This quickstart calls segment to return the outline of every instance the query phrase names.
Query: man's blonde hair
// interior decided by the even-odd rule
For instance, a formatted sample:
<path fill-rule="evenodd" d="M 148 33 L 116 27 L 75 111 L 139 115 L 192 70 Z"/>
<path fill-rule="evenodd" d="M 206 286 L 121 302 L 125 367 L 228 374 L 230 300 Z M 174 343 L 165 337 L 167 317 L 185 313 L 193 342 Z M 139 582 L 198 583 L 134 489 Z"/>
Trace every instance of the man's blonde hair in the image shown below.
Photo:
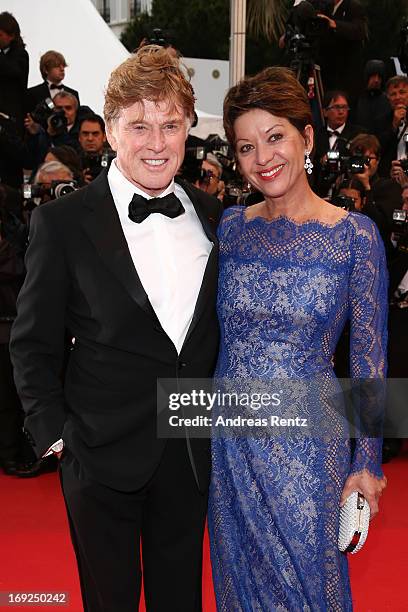
<path fill-rule="evenodd" d="M 194 116 L 194 93 L 191 85 L 188 81 L 180 65 L 180 61 L 169 54 L 166 49 L 157 45 L 148 45 L 143 47 L 114 70 L 110 77 L 105 95 L 104 114 L 105 121 L 108 125 L 117 120 L 122 110 L 136 103 L 148 100 L 157 103 L 168 102 L 170 111 L 174 110 L 177 106 L 183 108 L 186 115 L 192 123 Z"/>

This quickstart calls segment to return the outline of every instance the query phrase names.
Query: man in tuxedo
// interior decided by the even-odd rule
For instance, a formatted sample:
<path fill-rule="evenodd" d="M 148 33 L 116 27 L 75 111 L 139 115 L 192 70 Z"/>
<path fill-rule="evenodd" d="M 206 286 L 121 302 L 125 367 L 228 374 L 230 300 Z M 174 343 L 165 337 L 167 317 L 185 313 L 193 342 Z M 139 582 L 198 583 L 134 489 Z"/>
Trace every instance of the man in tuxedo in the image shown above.
<path fill-rule="evenodd" d="M 347 94 L 339 90 L 333 90 L 325 93 L 323 101 L 324 116 L 326 120 L 326 126 L 321 128 L 316 131 L 315 142 L 315 173 L 317 184 L 317 191 L 321 197 L 325 197 L 335 177 L 331 176 L 327 176 L 323 168 L 327 159 L 327 153 L 330 151 L 336 151 L 342 156 L 346 155 L 350 141 L 358 134 L 366 132 L 366 130 L 360 126 L 355 125 L 349 122 L 349 113 L 350 109 Z"/>
<path fill-rule="evenodd" d="M 387 118 L 386 126 L 378 135 L 382 149 L 382 158 L 379 169 L 380 176 L 387 177 L 390 175 L 397 181 L 400 168 L 399 160 L 407 158 L 408 142 L 408 123 L 407 119 L 408 97 L 408 77 L 404 75 L 391 77 L 387 82 L 386 87 L 386 91 L 391 107 L 390 113 Z"/>
<path fill-rule="evenodd" d="M 43 54 L 40 59 L 40 71 L 44 81 L 38 85 L 32 87 L 27 90 L 26 105 L 26 112 L 32 112 L 38 104 L 47 98 L 54 98 L 60 91 L 65 91 L 75 96 L 80 104 L 78 91 L 66 86 L 63 82 L 65 75 L 65 69 L 67 66 L 66 60 L 62 54 L 56 51 L 50 50 Z"/>
<path fill-rule="evenodd" d="M 156 434 L 156 387 L 158 378 L 200 378 L 212 376 L 218 345 L 218 327 L 215 309 L 217 274 L 217 248 L 216 227 L 221 213 L 219 200 L 174 177 L 183 160 L 185 140 L 194 115 L 194 93 L 177 61 L 159 46 L 146 46 L 112 72 L 106 93 L 104 110 L 108 139 L 117 156 L 110 168 L 85 188 L 35 210 L 30 225 L 30 243 L 27 256 L 27 277 L 19 297 L 17 318 L 13 328 L 11 345 L 16 381 L 26 414 L 25 426 L 39 456 L 62 451 L 61 478 L 80 575 L 85 610 L 89 612 L 129 612 L 138 609 L 141 586 L 140 539 L 142 544 L 144 589 L 147 611 L 198 612 L 201 608 L 201 558 L 210 468 L 208 439 L 161 439 Z M 63 387 L 61 381 L 65 329 L 73 339 Z"/>

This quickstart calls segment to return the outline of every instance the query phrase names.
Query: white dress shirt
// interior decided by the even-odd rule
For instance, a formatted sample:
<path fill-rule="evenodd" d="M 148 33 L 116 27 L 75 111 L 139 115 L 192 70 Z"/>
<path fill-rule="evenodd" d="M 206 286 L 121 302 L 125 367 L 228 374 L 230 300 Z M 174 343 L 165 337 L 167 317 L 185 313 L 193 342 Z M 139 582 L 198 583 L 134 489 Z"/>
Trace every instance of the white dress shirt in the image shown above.
<path fill-rule="evenodd" d="M 335 150 L 338 137 L 341 135 L 345 127 L 345 122 L 343 125 L 339 127 L 334 130 L 328 126 L 327 125 L 327 130 L 330 134 L 331 131 L 332 133 L 329 137 L 329 144 L 330 150 Z M 334 135 L 334 131 L 338 133 Z"/>
<path fill-rule="evenodd" d="M 214 244 L 207 238 L 193 205 L 182 187 L 173 181 L 159 197 L 174 192 L 183 204 L 185 213 L 173 219 L 159 213 L 153 213 L 141 223 L 132 222 L 128 216 L 128 207 L 135 192 L 149 200 L 152 197 L 136 187 L 120 172 L 114 159 L 108 173 L 108 182 L 135 268 L 146 293 L 162 327 L 173 343 L 179 354 L 191 322 L 210 252 Z"/>

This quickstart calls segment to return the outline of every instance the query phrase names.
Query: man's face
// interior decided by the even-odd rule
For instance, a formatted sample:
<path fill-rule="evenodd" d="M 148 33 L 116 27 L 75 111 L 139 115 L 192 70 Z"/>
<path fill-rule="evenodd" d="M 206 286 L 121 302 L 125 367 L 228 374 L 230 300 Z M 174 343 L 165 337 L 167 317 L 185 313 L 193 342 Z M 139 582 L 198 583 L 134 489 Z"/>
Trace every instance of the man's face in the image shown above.
<path fill-rule="evenodd" d="M 387 91 L 387 95 L 393 110 L 400 106 L 408 106 L 408 84 L 402 83 L 397 84 L 393 84 L 388 87 Z"/>
<path fill-rule="evenodd" d="M 207 175 L 206 179 L 204 183 L 206 187 L 206 192 L 212 195 L 216 195 L 219 190 L 219 184 L 221 176 L 221 171 L 219 167 L 206 160 L 203 160 L 202 165 L 202 170 L 206 171 Z"/>
<path fill-rule="evenodd" d="M 77 108 L 74 101 L 69 97 L 62 97 L 58 95 L 55 96 L 53 101 L 55 106 L 59 110 L 64 110 L 65 116 L 69 125 L 73 125 L 75 123 Z"/>
<path fill-rule="evenodd" d="M 62 63 L 61 65 L 50 68 L 48 72 L 47 73 L 47 80 L 54 84 L 59 84 L 65 77 L 65 67 Z"/>
<path fill-rule="evenodd" d="M 105 134 L 98 122 L 91 121 L 83 121 L 80 128 L 78 140 L 83 151 L 92 154 L 101 154 L 103 150 L 106 139 Z"/>
<path fill-rule="evenodd" d="M 349 106 L 347 100 L 342 96 L 340 96 L 331 100 L 328 106 L 324 111 L 325 116 L 327 121 L 327 125 L 332 129 L 335 130 L 347 122 L 349 113 Z"/>
<path fill-rule="evenodd" d="M 137 102 L 122 110 L 118 119 L 107 126 L 107 137 L 112 149 L 117 152 L 116 162 L 120 170 L 129 181 L 150 195 L 157 196 L 165 190 L 177 172 L 183 161 L 189 122 L 183 109 L 178 105 L 171 111 L 168 102 L 157 103 L 144 99 L 141 103 Z"/>
<path fill-rule="evenodd" d="M 382 81 L 381 76 L 378 74 L 371 74 L 368 80 L 367 87 L 368 90 L 377 90 L 381 89 Z"/>
<path fill-rule="evenodd" d="M 10 35 L 5 32 L 6 31 L 0 30 L 0 49 L 3 49 L 8 47 L 14 38 L 14 35 Z"/>

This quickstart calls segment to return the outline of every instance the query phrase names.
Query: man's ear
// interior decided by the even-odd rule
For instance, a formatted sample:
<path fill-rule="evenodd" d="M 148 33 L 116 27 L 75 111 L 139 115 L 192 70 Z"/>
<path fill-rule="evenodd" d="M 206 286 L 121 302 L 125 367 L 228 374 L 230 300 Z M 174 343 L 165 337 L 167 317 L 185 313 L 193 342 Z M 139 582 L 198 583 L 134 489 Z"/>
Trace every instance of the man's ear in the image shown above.
<path fill-rule="evenodd" d="M 107 123 L 106 126 L 106 138 L 112 150 L 117 151 L 117 141 L 115 133 L 116 132 L 115 127 L 115 125 L 111 123 Z"/>

